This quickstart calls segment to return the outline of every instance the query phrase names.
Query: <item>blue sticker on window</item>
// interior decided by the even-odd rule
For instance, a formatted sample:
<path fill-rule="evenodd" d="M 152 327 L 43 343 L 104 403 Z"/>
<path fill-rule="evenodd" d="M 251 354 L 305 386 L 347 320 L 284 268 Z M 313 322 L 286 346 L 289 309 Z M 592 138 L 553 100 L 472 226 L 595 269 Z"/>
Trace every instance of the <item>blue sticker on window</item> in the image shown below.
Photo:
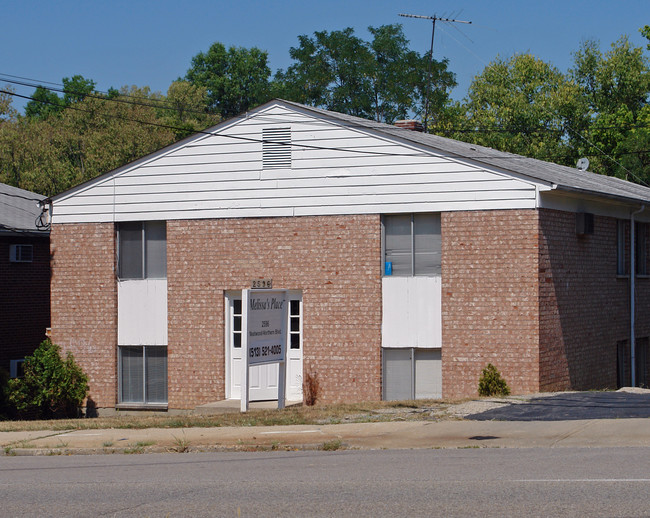
<path fill-rule="evenodd" d="M 388 276 L 392 275 L 392 262 L 385 262 L 385 275 Z"/>

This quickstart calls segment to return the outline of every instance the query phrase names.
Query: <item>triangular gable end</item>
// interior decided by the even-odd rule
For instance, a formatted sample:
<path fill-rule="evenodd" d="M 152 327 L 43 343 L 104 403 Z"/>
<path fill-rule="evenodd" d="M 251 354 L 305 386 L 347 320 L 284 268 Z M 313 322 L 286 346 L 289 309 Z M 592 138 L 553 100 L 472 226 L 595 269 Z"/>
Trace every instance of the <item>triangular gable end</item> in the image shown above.
<path fill-rule="evenodd" d="M 54 200 L 54 223 L 288 216 L 343 214 L 394 213 L 421 211 L 479 210 L 535 207 L 538 189 L 550 188 L 542 183 L 437 150 L 349 121 L 343 121 L 281 101 L 273 101 L 248 113 L 230 120 L 191 137 L 58 196 Z"/>

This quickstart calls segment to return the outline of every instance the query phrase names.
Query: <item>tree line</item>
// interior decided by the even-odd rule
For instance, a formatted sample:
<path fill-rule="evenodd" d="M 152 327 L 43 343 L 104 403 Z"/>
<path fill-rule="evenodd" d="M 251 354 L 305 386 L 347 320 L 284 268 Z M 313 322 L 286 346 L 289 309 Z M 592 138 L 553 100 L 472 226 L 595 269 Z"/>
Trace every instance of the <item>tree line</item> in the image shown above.
<path fill-rule="evenodd" d="M 603 51 L 598 43 L 587 40 L 573 54 L 573 65 L 566 73 L 528 53 L 505 58 L 498 57 L 474 78 L 463 101 L 452 101 L 450 93 L 457 83 L 447 60 L 434 61 L 429 54 L 412 51 L 400 25 L 369 27 L 370 40 L 363 40 L 350 28 L 298 36 L 298 45 L 288 50 L 293 63 L 272 75 L 267 52 L 256 48 L 228 47 L 218 42 L 193 57 L 185 75 L 172 82 L 165 94 L 134 86 L 98 92 L 94 81 L 79 75 L 63 78 L 61 88 L 37 87 L 20 115 L 12 106 L 13 86 L 0 87 L 0 181 L 50 196 L 95 177 L 276 97 L 391 124 L 398 119 L 422 117 L 426 106 L 429 132 L 510 152 L 572 166 L 583 156 L 591 161 L 590 171 L 650 184 L 650 64 L 646 48 L 636 47 L 624 36 Z M 640 30 L 650 43 L 650 25 Z"/>

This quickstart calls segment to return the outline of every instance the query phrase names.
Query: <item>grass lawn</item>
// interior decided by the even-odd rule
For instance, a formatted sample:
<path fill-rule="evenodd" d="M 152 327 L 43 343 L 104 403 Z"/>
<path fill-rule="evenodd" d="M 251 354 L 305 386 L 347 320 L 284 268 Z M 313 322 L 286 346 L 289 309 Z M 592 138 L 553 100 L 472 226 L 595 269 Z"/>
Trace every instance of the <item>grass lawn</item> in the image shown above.
<path fill-rule="evenodd" d="M 199 415 L 177 415 L 153 414 L 145 412 L 141 414 L 119 415 L 107 417 L 37 421 L 0 421 L 0 432 L 18 431 L 49 430 L 56 431 L 65 430 L 104 429 L 113 428 L 124 429 L 207 427 L 292 425 L 309 424 L 326 424 L 415 420 L 439 420 L 450 403 L 440 400 L 416 400 L 418 401 L 376 402 L 306 406 L 292 406 L 281 410 L 273 409 L 256 409 L 244 414 L 236 412 L 205 416 Z"/>

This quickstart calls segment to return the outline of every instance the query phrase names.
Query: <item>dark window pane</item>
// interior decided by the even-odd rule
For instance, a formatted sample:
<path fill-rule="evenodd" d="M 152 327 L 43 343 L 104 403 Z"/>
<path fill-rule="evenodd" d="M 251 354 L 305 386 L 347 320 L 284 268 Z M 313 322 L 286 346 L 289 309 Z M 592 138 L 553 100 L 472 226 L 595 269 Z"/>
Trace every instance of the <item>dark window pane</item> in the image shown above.
<path fill-rule="evenodd" d="M 233 303 L 233 310 L 234 314 L 241 315 L 242 313 L 242 301 L 240 300 L 234 300 Z"/>
<path fill-rule="evenodd" d="M 646 225 L 637 221 L 635 229 L 635 270 L 638 275 L 644 275 L 647 273 L 646 266 Z"/>
<path fill-rule="evenodd" d="M 167 347 L 146 347 L 145 353 L 146 359 L 146 381 L 147 403 L 167 403 Z"/>
<path fill-rule="evenodd" d="M 300 301 L 298 300 L 291 300 L 290 303 L 290 315 L 293 316 L 299 316 L 300 312 Z"/>
<path fill-rule="evenodd" d="M 240 333 L 235 333 L 233 336 L 233 347 L 236 348 L 241 348 L 242 337 Z"/>
<path fill-rule="evenodd" d="M 626 236 L 626 222 L 623 220 L 618 220 L 617 223 L 617 275 L 626 275 L 625 253 L 626 243 L 625 244 Z"/>
<path fill-rule="evenodd" d="M 143 347 L 120 347 L 121 377 L 121 402 L 128 403 L 140 403 L 144 401 L 143 372 Z"/>
<path fill-rule="evenodd" d="M 299 332 L 300 330 L 300 321 L 299 317 L 294 317 L 290 318 L 290 331 L 293 332 Z"/>
<path fill-rule="evenodd" d="M 136 223 L 121 223 L 119 226 L 119 277 L 122 279 L 143 279 L 142 244 L 142 224 L 138 222 Z"/>
<path fill-rule="evenodd" d="M 298 334 L 290 334 L 290 348 L 293 349 L 299 349 L 300 347 L 300 335 Z"/>
<path fill-rule="evenodd" d="M 233 319 L 233 330 L 236 331 L 241 331 L 242 329 L 242 317 L 238 316 L 235 316 Z"/>

